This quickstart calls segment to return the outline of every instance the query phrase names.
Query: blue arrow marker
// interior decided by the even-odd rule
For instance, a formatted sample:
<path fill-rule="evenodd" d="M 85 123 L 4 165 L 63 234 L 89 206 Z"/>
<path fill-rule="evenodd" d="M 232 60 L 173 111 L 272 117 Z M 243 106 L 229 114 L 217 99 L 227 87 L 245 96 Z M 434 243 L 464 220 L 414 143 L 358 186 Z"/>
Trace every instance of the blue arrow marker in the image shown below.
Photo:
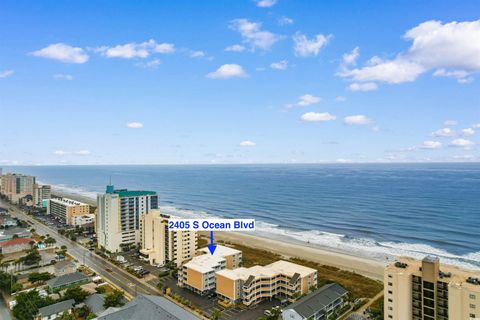
<path fill-rule="evenodd" d="M 215 251 L 217 246 L 214 243 L 214 238 L 213 231 L 210 231 L 210 245 L 208 245 L 208 248 L 211 254 L 212 255 L 213 255 Z"/>

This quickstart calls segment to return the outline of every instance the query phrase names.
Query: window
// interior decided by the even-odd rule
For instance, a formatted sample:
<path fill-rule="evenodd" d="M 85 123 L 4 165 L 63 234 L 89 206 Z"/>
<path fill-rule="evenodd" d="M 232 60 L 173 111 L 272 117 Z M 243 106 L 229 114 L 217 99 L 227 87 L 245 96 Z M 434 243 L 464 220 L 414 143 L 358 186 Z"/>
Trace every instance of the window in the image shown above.
<path fill-rule="evenodd" d="M 474 294 L 470 294 L 469 297 L 471 299 L 476 299 L 476 296 Z"/>
<path fill-rule="evenodd" d="M 472 304 L 469 305 L 470 308 L 475 309 L 476 307 L 476 305 Z"/>

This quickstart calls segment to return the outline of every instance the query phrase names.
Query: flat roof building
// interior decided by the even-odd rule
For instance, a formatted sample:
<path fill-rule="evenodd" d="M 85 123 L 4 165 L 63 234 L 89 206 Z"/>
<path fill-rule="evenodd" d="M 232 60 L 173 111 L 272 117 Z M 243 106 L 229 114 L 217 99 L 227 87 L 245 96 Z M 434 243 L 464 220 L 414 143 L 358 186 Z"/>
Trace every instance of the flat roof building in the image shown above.
<path fill-rule="evenodd" d="M 384 273 L 384 309 L 385 319 L 402 320 L 445 320 L 449 319 L 464 320 L 475 318 L 480 318 L 480 271 L 471 271 L 448 265 L 440 265 L 439 258 L 429 256 L 420 261 L 412 258 L 400 257 L 393 263 L 387 266 Z"/>
<path fill-rule="evenodd" d="M 241 251 L 231 248 L 225 246 L 217 245 L 216 249 L 213 255 L 209 252 L 208 248 L 204 248 L 200 250 L 203 254 L 193 258 L 182 266 L 178 273 L 178 282 L 179 286 L 187 288 L 195 292 L 203 295 L 210 291 L 215 290 L 216 284 L 216 280 L 215 273 L 221 270 L 238 268 L 242 262 L 242 255 Z"/>
<path fill-rule="evenodd" d="M 155 265 L 163 265 L 170 261 L 175 263 L 179 267 L 186 261 L 191 259 L 195 255 L 197 247 L 197 231 L 176 231 L 168 229 L 168 222 L 170 218 L 168 215 L 162 215 L 158 209 L 153 209 L 149 212 L 141 216 L 140 221 L 140 227 L 141 247 L 140 254 L 147 258 L 150 264 Z"/>
<path fill-rule="evenodd" d="M 111 185 L 106 187 L 106 192 L 97 196 L 96 230 L 99 248 L 103 248 L 110 252 L 118 252 L 127 247 L 141 243 L 140 232 L 140 217 L 154 209 L 158 209 L 158 195 L 153 191 L 132 191 L 124 189 L 117 190 Z"/>
<path fill-rule="evenodd" d="M 221 299 L 229 303 L 236 303 L 241 302 L 248 306 L 258 303 L 265 299 L 269 299 L 276 296 L 284 297 L 292 301 L 297 297 L 303 294 L 307 294 L 313 286 L 317 285 L 317 270 L 286 261 L 281 260 L 265 266 L 255 266 L 248 268 L 240 268 L 232 270 L 221 270 L 216 273 L 216 292 Z"/>
<path fill-rule="evenodd" d="M 51 215 L 68 225 L 73 225 L 73 221 L 74 217 L 82 216 L 89 214 L 90 208 L 88 204 L 67 198 L 55 198 L 49 200 L 47 204 L 47 214 Z"/>

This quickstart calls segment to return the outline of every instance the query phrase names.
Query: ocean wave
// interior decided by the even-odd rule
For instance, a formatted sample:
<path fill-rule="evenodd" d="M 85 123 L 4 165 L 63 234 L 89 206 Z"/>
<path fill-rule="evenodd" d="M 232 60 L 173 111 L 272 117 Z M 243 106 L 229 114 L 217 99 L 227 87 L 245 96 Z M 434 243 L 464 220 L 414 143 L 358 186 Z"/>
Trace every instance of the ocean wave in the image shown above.
<path fill-rule="evenodd" d="M 420 259 L 428 255 L 434 255 L 439 257 L 443 263 L 454 265 L 465 268 L 472 269 L 480 269 L 480 252 L 473 252 L 463 255 L 457 255 L 442 249 L 436 248 L 427 244 L 386 241 L 380 242 L 370 238 L 354 237 L 346 235 L 316 230 L 295 230 L 283 228 L 276 224 L 257 220 L 255 235 L 273 239 L 327 249 L 382 261 L 391 261 L 397 256 L 407 256 Z M 172 205 L 160 206 L 162 213 L 181 218 L 223 218 L 220 216 L 203 211 L 179 208 Z M 80 187 L 59 184 L 52 185 L 53 191 L 57 190 L 67 194 L 78 195 L 92 199 L 96 198 L 97 193 Z"/>
<path fill-rule="evenodd" d="M 399 256 L 406 256 L 421 259 L 428 255 L 434 255 L 439 257 L 443 263 L 457 266 L 469 269 L 480 269 L 480 252 L 471 253 L 464 255 L 456 255 L 442 249 L 436 248 L 427 244 L 413 243 L 379 242 L 373 239 L 367 238 L 353 237 L 334 233 L 315 230 L 301 231 L 282 228 L 279 225 L 262 221 L 256 221 L 256 235 L 278 240 L 307 245 L 336 251 L 387 262 L 392 260 Z M 221 218 L 203 211 L 197 211 L 186 209 L 179 209 L 173 206 L 163 206 L 159 209 L 165 213 L 173 216 L 185 218 Z"/>

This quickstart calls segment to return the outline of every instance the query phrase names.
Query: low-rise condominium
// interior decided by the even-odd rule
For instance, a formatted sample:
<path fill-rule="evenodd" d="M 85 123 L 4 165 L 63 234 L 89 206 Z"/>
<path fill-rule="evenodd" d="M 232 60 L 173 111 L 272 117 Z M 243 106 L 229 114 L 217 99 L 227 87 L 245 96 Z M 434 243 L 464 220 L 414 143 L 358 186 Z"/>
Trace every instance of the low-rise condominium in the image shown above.
<path fill-rule="evenodd" d="M 242 255 L 241 251 L 231 248 L 225 246 L 217 245 L 216 249 L 213 255 L 209 252 L 208 248 L 204 248 L 200 250 L 203 254 L 195 257 L 191 260 L 182 266 L 178 273 L 178 282 L 179 286 L 187 288 L 199 294 L 204 295 L 210 291 L 214 291 L 216 286 L 216 272 L 226 269 L 234 269 L 240 267 L 242 263 Z"/>
<path fill-rule="evenodd" d="M 317 285 L 317 270 L 286 261 L 281 260 L 265 266 L 255 266 L 248 268 L 240 268 L 232 270 L 223 270 L 216 272 L 216 292 L 219 298 L 228 303 L 242 303 L 248 306 L 256 304 L 265 299 L 269 299 L 275 297 L 282 297 L 292 302 L 301 295 L 309 293 L 310 289 Z"/>

